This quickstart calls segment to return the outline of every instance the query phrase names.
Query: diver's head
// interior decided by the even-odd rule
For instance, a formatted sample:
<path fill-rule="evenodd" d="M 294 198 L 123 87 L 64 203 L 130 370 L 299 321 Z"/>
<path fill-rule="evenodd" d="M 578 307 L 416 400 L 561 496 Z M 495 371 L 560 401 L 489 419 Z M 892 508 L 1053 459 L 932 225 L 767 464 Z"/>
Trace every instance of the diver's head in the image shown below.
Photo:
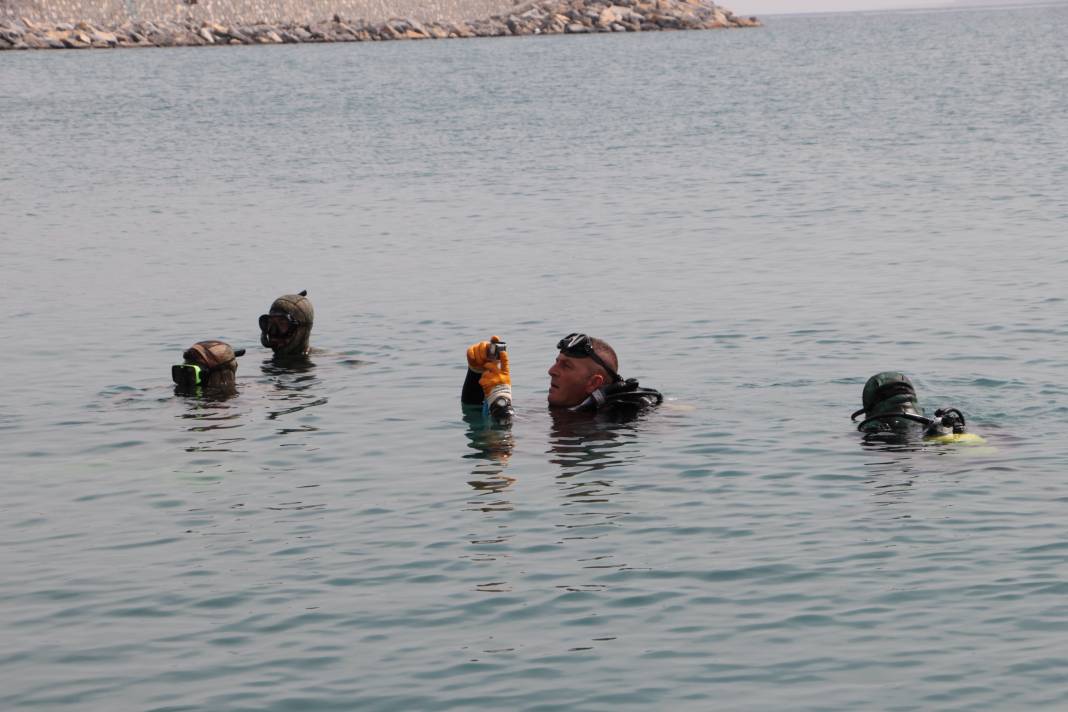
<path fill-rule="evenodd" d="M 869 378 L 864 387 L 862 395 L 863 412 L 866 418 L 901 413 L 922 414 L 917 395 L 910 378 L 899 372 L 882 372 Z"/>
<path fill-rule="evenodd" d="M 297 294 L 283 295 L 273 302 L 268 313 L 259 317 L 259 324 L 261 332 L 261 342 L 264 346 L 272 349 L 276 356 L 306 356 L 309 350 L 310 335 L 314 319 L 314 310 L 305 290 Z"/>
<path fill-rule="evenodd" d="M 577 333 L 572 333 L 558 342 L 557 347 L 560 351 L 554 363 L 547 372 L 550 377 L 548 400 L 550 407 L 567 408 L 577 406 L 598 388 L 623 379 L 618 374 L 618 358 L 611 346 L 602 340 Z"/>
<path fill-rule="evenodd" d="M 206 389 L 218 392 L 232 393 L 236 391 L 236 382 L 237 358 L 245 353 L 244 349 L 235 350 L 224 342 L 216 340 L 208 340 L 195 343 L 183 353 L 183 363 L 172 367 L 172 377 L 179 391 L 185 393 L 196 393 L 198 389 Z"/>

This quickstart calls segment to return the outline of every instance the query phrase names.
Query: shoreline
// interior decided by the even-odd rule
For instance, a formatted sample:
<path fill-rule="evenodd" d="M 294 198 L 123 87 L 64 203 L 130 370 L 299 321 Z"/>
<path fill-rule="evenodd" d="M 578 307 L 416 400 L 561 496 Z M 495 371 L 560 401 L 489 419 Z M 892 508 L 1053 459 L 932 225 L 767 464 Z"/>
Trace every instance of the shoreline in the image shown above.
<path fill-rule="evenodd" d="M 317 22 L 227 24 L 190 17 L 183 20 L 129 20 L 113 27 L 81 21 L 76 23 L 43 23 L 24 18 L 0 19 L 0 50 L 55 49 L 88 49 L 351 42 L 541 35 L 722 29 L 762 27 L 756 17 L 737 17 L 729 10 L 706 0 L 615 0 L 536 0 L 515 6 L 511 12 L 477 20 L 423 22 L 410 17 L 374 22 L 347 20 L 336 14 L 329 20 Z"/>

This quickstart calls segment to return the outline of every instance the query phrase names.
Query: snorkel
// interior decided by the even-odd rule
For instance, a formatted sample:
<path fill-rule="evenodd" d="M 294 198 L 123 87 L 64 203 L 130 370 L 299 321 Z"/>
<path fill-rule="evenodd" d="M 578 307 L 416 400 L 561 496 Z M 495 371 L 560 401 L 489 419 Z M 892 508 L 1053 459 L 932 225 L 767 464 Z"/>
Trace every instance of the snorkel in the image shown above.
<path fill-rule="evenodd" d="M 314 309 L 311 302 L 307 297 L 307 290 L 303 290 L 297 294 L 282 295 L 273 302 L 268 312 L 259 317 L 260 341 L 264 347 L 272 349 L 276 357 L 305 357 L 310 349 L 310 334 L 314 320 Z"/>

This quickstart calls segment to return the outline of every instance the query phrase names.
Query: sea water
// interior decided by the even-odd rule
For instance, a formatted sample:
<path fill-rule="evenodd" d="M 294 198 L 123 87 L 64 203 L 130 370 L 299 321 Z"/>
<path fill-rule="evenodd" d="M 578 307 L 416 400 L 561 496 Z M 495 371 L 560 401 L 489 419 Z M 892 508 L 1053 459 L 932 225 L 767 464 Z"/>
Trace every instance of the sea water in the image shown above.
<path fill-rule="evenodd" d="M 767 709 L 1063 709 L 1068 703 L 1068 307 L 1065 286 L 1068 215 L 1068 9 L 1064 7 L 768 18 L 764 30 L 398 43 L 0 54 L 0 332 L 5 380 L 0 398 L 0 708 L 96 710 Z M 660 410 L 632 424 L 572 422 L 549 415 L 544 400 L 556 340 L 574 330 L 605 337 L 618 349 L 622 372 L 666 393 Z M 849 421 L 868 375 L 891 368 L 912 375 L 924 407 L 958 406 L 986 446 L 866 447 Z M 464 421 L 458 400 L 466 345 L 494 333 L 509 341 L 518 419 L 508 432 Z M 238 397 L 223 402 L 174 397 L 168 369 L 192 342 L 215 337 L 241 348 Z M 276 296 L 307 288 L 316 308 L 311 366 L 280 369 L 258 343 L 256 320 Z"/>

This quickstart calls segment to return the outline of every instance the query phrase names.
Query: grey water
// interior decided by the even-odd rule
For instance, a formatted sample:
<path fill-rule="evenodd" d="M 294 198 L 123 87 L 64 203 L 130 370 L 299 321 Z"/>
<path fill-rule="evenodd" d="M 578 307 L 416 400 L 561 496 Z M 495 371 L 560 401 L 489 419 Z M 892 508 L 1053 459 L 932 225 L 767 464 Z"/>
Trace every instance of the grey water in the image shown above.
<path fill-rule="evenodd" d="M 1063 709 L 1068 703 L 1068 294 L 1068 58 L 1065 7 L 770 18 L 762 30 L 406 43 L 0 54 L 0 263 L 4 380 L 0 401 L 0 704 L 5 710 L 882 709 Z M 662 409 L 629 425 L 553 419 L 543 401 L 557 339 L 582 330 L 612 341 L 624 372 L 667 394 Z M 925 407 L 959 406 L 985 445 L 864 446 L 849 421 L 867 376 L 889 368 L 910 373 Z M 496 333 L 509 341 L 518 418 L 510 432 L 465 423 L 458 401 L 466 346 Z M 244 347 L 237 398 L 219 402 L 175 397 L 168 370 L 190 343 L 213 337 Z M 256 320 L 276 296 L 307 288 L 317 310 L 311 367 L 280 369 L 258 344 Z"/>

